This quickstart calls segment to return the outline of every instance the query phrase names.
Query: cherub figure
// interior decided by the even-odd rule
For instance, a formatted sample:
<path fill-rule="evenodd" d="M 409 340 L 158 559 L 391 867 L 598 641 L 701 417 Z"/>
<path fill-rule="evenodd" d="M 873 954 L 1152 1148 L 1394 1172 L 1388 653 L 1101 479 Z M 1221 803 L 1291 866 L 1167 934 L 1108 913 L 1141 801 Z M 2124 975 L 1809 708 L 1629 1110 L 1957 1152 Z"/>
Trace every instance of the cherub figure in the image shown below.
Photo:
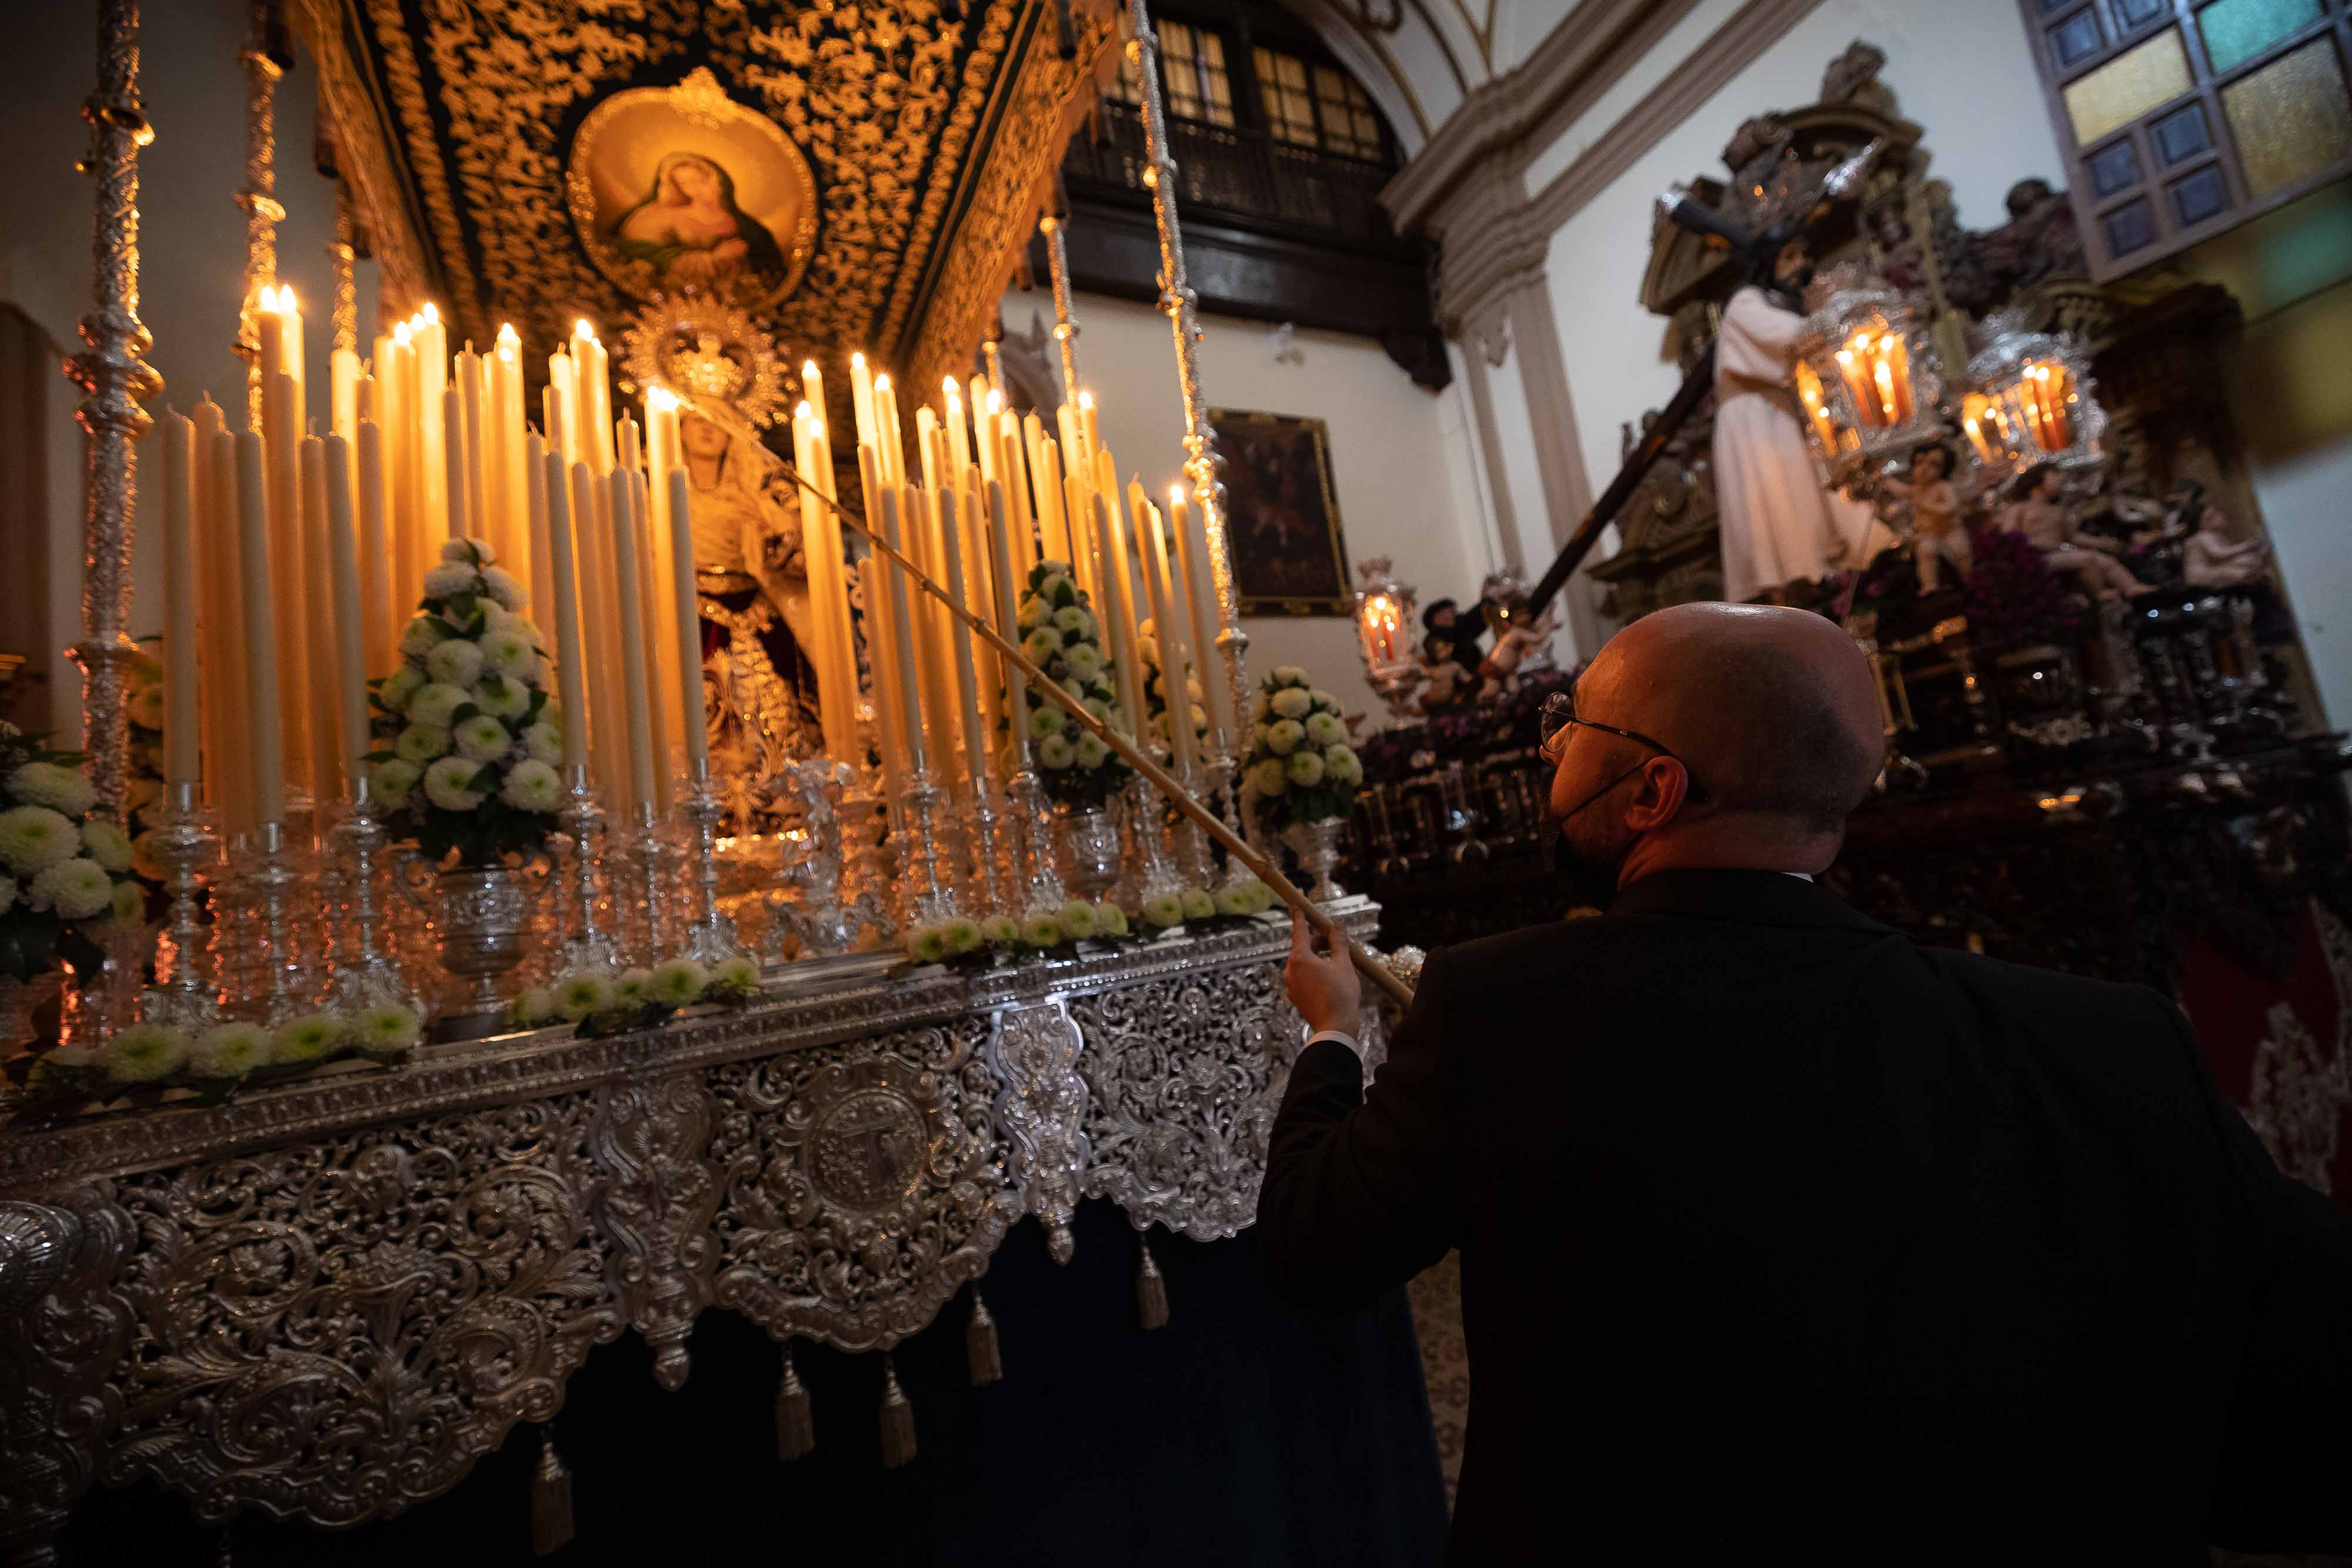
<path fill-rule="evenodd" d="M 1958 489 L 1948 478 L 1951 464 L 1950 449 L 1940 444 L 1928 444 L 1912 452 L 1908 478 L 1885 477 L 1881 487 L 1909 506 L 1919 591 L 1924 595 L 1938 590 L 1941 564 L 1948 560 L 1962 585 L 1972 569 L 1972 549 L 1963 517 L 1964 504 Z"/>
<path fill-rule="evenodd" d="M 2024 535 L 2055 571 L 2074 574 L 2096 598 L 2137 597 L 2158 591 L 2153 586 L 2141 583 L 2114 554 L 2115 545 L 2080 528 L 2071 509 L 2062 502 L 2064 476 L 2053 464 L 2038 464 L 2026 470 L 2012 486 L 2010 502 L 2001 508 L 1997 519 L 1997 527 Z"/>
<path fill-rule="evenodd" d="M 2240 587 L 2262 580 L 2269 570 L 2270 554 L 2267 545 L 2258 537 L 2242 537 L 2233 517 L 2217 503 L 2206 501 L 2198 516 L 2195 532 L 2185 541 L 2182 575 L 2189 585 L 2205 588 Z"/>

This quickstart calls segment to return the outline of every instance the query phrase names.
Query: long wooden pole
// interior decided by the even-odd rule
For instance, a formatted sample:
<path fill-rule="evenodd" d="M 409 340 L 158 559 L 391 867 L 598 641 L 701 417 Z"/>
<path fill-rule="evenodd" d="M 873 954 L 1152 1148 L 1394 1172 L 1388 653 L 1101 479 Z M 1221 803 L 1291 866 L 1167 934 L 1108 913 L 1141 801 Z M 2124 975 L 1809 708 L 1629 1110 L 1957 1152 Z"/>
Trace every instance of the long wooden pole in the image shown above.
<path fill-rule="evenodd" d="M 813 497 L 902 570 L 908 580 L 945 606 L 950 613 L 1026 675 L 1034 690 L 1066 712 L 1151 782 L 1178 810 L 1196 822 L 1297 913 L 1324 933 L 1334 952 L 1344 951 L 1358 970 L 1402 1008 L 1412 1007 L 1413 989 L 1352 940 L 1344 930 L 1282 874 L 1271 861 L 1227 828 L 1219 815 L 1195 800 L 1182 784 L 1129 738 L 1099 720 L 995 629 L 961 605 L 911 559 L 868 528 L 865 521 L 787 465 L 785 471 L 804 497 Z"/>

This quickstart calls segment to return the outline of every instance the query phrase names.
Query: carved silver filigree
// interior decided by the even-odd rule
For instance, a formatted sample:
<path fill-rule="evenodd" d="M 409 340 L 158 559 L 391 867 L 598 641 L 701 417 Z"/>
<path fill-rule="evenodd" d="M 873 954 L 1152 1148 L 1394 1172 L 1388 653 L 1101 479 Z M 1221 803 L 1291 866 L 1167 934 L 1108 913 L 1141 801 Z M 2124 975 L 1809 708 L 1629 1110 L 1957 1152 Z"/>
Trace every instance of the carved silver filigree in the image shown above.
<path fill-rule="evenodd" d="M 51 1287 L 26 1307 L 0 1316 L 0 1556 L 10 1562 L 40 1562 L 55 1527 L 94 1479 L 100 1447 L 121 1414 L 122 1397 L 108 1382 L 121 1358 L 132 1329 L 131 1308 L 109 1288 L 133 1239 L 128 1216 L 111 1201 L 107 1183 L 88 1183 L 48 1197 L 42 1228 L 73 1233 Z"/>
<path fill-rule="evenodd" d="M 1050 998 L 1042 1006 L 1007 1009 L 998 1014 L 987 1047 L 987 1061 L 1003 1085 L 995 1103 L 997 1124 L 1010 1143 L 1010 1163 L 1027 1213 L 1035 1216 L 1046 1232 L 1049 1253 L 1056 1263 L 1067 1263 L 1075 1249 L 1071 1224 L 1090 1149 L 1083 1128 L 1087 1092 L 1076 1067 L 1084 1041 L 1061 998 Z"/>
<path fill-rule="evenodd" d="M 602 1092 L 592 1132 L 592 1149 L 607 1179 L 594 1214 L 613 1243 L 612 1281 L 629 1310 L 631 1323 L 655 1349 L 655 1378 L 667 1390 L 681 1388 L 691 1368 L 686 1343 L 695 1320 L 715 1297 L 719 1245 L 709 1230 L 720 1193 L 718 1178 L 707 1157 L 716 1106 L 699 1071 L 669 1074 L 646 1084 L 619 1083 Z"/>
<path fill-rule="evenodd" d="M 991 1120 L 996 1084 L 981 1056 L 986 1019 L 961 1015 L 934 1025 L 719 1069 L 710 1077 L 720 1112 L 710 1156 L 725 1176 L 716 1226 L 722 1252 L 717 1298 L 780 1338 L 809 1337 L 848 1350 L 887 1349 L 926 1326 L 960 1287 L 980 1276 L 1020 1207 Z"/>

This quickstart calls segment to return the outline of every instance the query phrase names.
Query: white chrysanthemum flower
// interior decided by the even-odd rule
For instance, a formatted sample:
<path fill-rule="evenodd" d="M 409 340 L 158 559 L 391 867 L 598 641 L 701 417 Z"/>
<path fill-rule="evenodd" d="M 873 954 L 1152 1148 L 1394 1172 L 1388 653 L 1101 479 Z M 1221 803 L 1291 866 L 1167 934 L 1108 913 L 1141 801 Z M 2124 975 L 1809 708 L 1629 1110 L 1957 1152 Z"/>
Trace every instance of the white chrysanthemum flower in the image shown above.
<path fill-rule="evenodd" d="M 1300 750 L 1287 758 L 1286 772 L 1290 782 L 1301 788 L 1311 788 L 1322 782 L 1325 775 L 1325 763 L 1322 755 L 1313 750 Z"/>
<path fill-rule="evenodd" d="M 133 856 L 131 840 L 121 830 L 107 819 L 95 817 L 83 823 L 80 830 L 84 846 L 89 856 L 110 873 L 119 874 L 130 871 Z"/>
<path fill-rule="evenodd" d="M 500 720 L 511 721 L 520 719 L 530 711 L 532 695 L 530 689 L 519 680 L 492 673 L 485 674 L 474 688 L 474 700 L 485 714 Z"/>
<path fill-rule="evenodd" d="M 1089 695 L 1087 685 L 1075 677 L 1063 677 L 1058 683 L 1062 689 L 1072 697 L 1082 701 Z"/>
<path fill-rule="evenodd" d="M 1124 936 L 1129 934 L 1129 925 L 1126 913 L 1114 903 L 1106 901 L 1095 904 L 1097 928 L 1099 935 L 1110 936 Z"/>
<path fill-rule="evenodd" d="M 131 692 L 126 704 L 126 712 L 132 725 L 150 730 L 161 730 L 163 727 L 165 709 L 165 696 L 163 686 L 158 683 L 139 687 Z"/>
<path fill-rule="evenodd" d="M 1101 650 L 1094 644 L 1087 643 L 1078 643 L 1066 649 L 1065 655 L 1068 667 L 1075 675 L 1084 680 L 1092 680 L 1103 673 L 1106 662 Z"/>
<path fill-rule="evenodd" d="M 1287 791 L 1287 774 L 1284 762 L 1278 758 L 1268 758 L 1252 766 L 1248 773 L 1248 784 L 1259 796 L 1269 799 L 1280 799 Z"/>
<path fill-rule="evenodd" d="M 1042 766 L 1049 769 L 1060 770 L 1069 768 L 1076 759 L 1076 749 L 1068 739 L 1059 733 L 1040 739 L 1037 748 L 1038 760 Z"/>
<path fill-rule="evenodd" d="M 424 579 L 424 592 L 425 599 L 445 600 L 454 595 L 474 591 L 478 586 L 478 573 L 467 563 L 453 561 L 436 566 L 426 572 Z"/>
<path fill-rule="evenodd" d="M 500 789 L 501 798 L 509 804 L 520 810 L 539 813 L 553 812 L 561 805 L 565 794 L 561 776 L 553 765 L 533 758 L 517 763 L 507 774 Z"/>
<path fill-rule="evenodd" d="M 512 737 L 500 720 L 486 713 L 478 713 L 456 726 L 450 736 L 459 756 L 476 762 L 489 762 L 502 758 L 512 746 Z"/>
<path fill-rule="evenodd" d="M 1100 739 L 1091 733 L 1081 736 L 1076 745 L 1076 759 L 1079 767 L 1091 769 L 1101 766 L 1109 755 L 1109 747 Z"/>
<path fill-rule="evenodd" d="M 1232 916 L 1246 915 L 1255 913 L 1256 908 L 1255 899 L 1247 883 L 1236 883 L 1218 890 L 1213 898 L 1215 913 Z"/>
<path fill-rule="evenodd" d="M 980 923 L 983 939 L 993 946 L 1009 946 L 1019 940 L 1019 924 L 1009 916 L 998 915 L 986 917 Z"/>
<path fill-rule="evenodd" d="M 519 623 L 511 622 L 487 630 L 476 643 L 486 664 L 499 674 L 523 678 L 535 672 L 538 666 L 539 653 L 536 644 Z"/>
<path fill-rule="evenodd" d="M 79 770 L 51 763 L 35 761 L 19 766 L 7 779 L 8 795 L 19 803 L 48 808 L 70 817 L 79 817 L 89 811 L 96 803 L 96 789 Z"/>
<path fill-rule="evenodd" d="M 750 998 L 759 989 L 760 971 L 756 961 L 746 956 L 739 955 L 722 961 L 710 971 L 709 983 L 711 988 L 740 998 Z"/>
<path fill-rule="evenodd" d="M 461 688 L 471 686 L 480 675 L 484 663 L 484 652 L 474 643 L 459 637 L 438 643 L 425 657 L 425 669 L 434 680 Z"/>
<path fill-rule="evenodd" d="M 1024 598 L 1020 604 L 1017 618 L 1019 627 L 1025 632 L 1045 625 L 1053 616 L 1053 606 L 1043 597 L 1033 594 Z"/>
<path fill-rule="evenodd" d="M 546 988 L 530 988 L 520 993 L 509 1007 L 509 1018 L 516 1024 L 528 1027 L 542 1023 L 557 1016 L 557 1005 L 553 989 Z"/>
<path fill-rule="evenodd" d="M 441 643 L 455 635 L 455 632 L 437 617 L 421 613 L 413 617 L 404 627 L 398 648 L 404 658 L 421 660 Z"/>
<path fill-rule="evenodd" d="M 61 812 L 43 805 L 21 805 L 0 812 L 0 861 L 20 874 L 30 874 L 74 855 L 80 846 L 80 836 L 74 823 Z"/>
<path fill-rule="evenodd" d="M 481 764 L 460 758 L 447 757 L 433 763 L 424 777 L 424 788 L 427 798 L 435 807 L 454 811 L 469 811 L 478 807 L 487 797 L 469 787 Z"/>
<path fill-rule="evenodd" d="M 613 999 L 615 1006 L 633 1007 L 641 1005 L 648 999 L 653 979 L 653 971 L 650 967 L 637 967 L 624 970 L 614 981 Z"/>
<path fill-rule="evenodd" d="M 1339 783 L 1351 786 L 1360 782 L 1362 778 L 1362 766 L 1360 758 L 1349 746 L 1339 744 L 1327 747 L 1325 753 L 1326 767 L 1330 777 Z"/>
<path fill-rule="evenodd" d="M 1076 588 L 1067 573 L 1066 567 L 1057 566 L 1055 570 L 1048 571 L 1038 585 L 1037 593 L 1051 606 L 1063 607 L 1075 602 Z"/>
<path fill-rule="evenodd" d="M 372 786 L 376 800 L 386 810 L 399 810 L 406 805 L 423 773 L 415 763 L 395 758 L 376 765 L 371 776 Z"/>
<path fill-rule="evenodd" d="M 1308 675 L 1303 667 L 1293 664 L 1276 665 L 1272 672 L 1272 677 L 1277 685 L 1287 687 L 1303 687 L 1307 684 Z"/>
<path fill-rule="evenodd" d="M 1262 693 L 1254 699 L 1251 710 L 1251 717 L 1254 722 L 1263 724 L 1272 717 L 1271 699 L 1268 695 Z"/>
<path fill-rule="evenodd" d="M 478 541 L 464 537 L 453 537 L 444 541 L 439 553 L 441 561 L 469 565 L 474 564 L 478 559 L 485 561 L 492 558 L 486 541 Z"/>
<path fill-rule="evenodd" d="M 1029 632 L 1024 640 L 1022 646 L 1024 654 L 1034 664 L 1042 665 L 1047 664 L 1059 651 L 1062 645 L 1059 635 L 1051 626 L 1039 626 Z"/>
<path fill-rule="evenodd" d="M 344 1033 L 342 1023 L 330 1014 L 319 1012 L 292 1019 L 276 1029 L 271 1037 L 271 1062 L 276 1065 L 291 1065 L 320 1061 L 332 1055 L 342 1041 Z"/>
<path fill-rule="evenodd" d="M 400 1003 L 383 1003 L 363 1009 L 353 1022 L 356 1043 L 362 1053 L 378 1058 L 396 1057 L 411 1049 L 422 1035 L 423 1020 L 417 1010 Z"/>
<path fill-rule="evenodd" d="M 1181 924 L 1184 917 L 1182 901 L 1179 895 L 1163 894 L 1146 898 L 1141 904 L 1141 916 L 1147 924 L 1158 927 L 1169 927 Z"/>
<path fill-rule="evenodd" d="M 428 764 L 447 753 L 451 744 L 450 731 L 445 727 L 413 722 L 405 727 L 394 742 L 394 750 L 399 759 L 419 767 Z"/>
<path fill-rule="evenodd" d="M 397 714 L 404 714 L 413 696 L 426 683 L 424 674 L 413 665 L 404 663 L 377 686 L 377 700 L 383 708 Z"/>
<path fill-rule="evenodd" d="M 186 1062 L 190 1047 L 183 1031 L 163 1023 L 144 1022 L 130 1025 L 117 1031 L 106 1044 L 105 1060 L 110 1078 L 119 1082 L 148 1082 L 172 1074 Z"/>
<path fill-rule="evenodd" d="M 1058 918 L 1055 914 L 1049 912 L 1031 915 L 1023 920 L 1020 930 L 1020 940 L 1026 946 L 1036 948 L 1048 948 L 1060 945 L 1063 939 L 1063 934 Z"/>
<path fill-rule="evenodd" d="M 1187 888 L 1180 894 L 1185 918 L 1189 921 L 1207 920 L 1219 912 L 1219 904 L 1205 889 Z"/>
<path fill-rule="evenodd" d="M 959 915 L 947 921 L 941 928 L 950 956 L 960 956 L 975 951 L 982 945 L 983 937 L 978 922 L 967 916 Z"/>
<path fill-rule="evenodd" d="M 948 941 L 944 930 L 936 925 L 914 927 L 904 934 L 904 949 L 910 960 L 919 964 L 933 964 L 942 962 L 948 955 Z"/>
<path fill-rule="evenodd" d="M 1340 710 L 1340 705 L 1335 695 L 1318 686 L 1309 690 L 1310 700 L 1316 711 L 1338 714 Z"/>
<path fill-rule="evenodd" d="M 143 890 L 137 882 L 126 878 L 114 883 L 110 895 L 108 915 L 110 919 L 127 925 L 142 922 L 146 900 Z"/>
<path fill-rule="evenodd" d="M 63 919 L 86 919 L 111 910 L 114 886 L 104 867 L 93 860 L 77 856 L 47 865 L 32 879 L 29 902 L 37 907 L 50 906 Z"/>
<path fill-rule="evenodd" d="M 1097 935 L 1098 925 L 1096 904 L 1084 900 L 1073 899 L 1063 904 L 1057 916 L 1061 928 L 1073 940 L 1085 940 Z"/>
<path fill-rule="evenodd" d="M 1089 715 L 1101 723 L 1110 723 L 1114 709 L 1108 700 L 1099 695 L 1087 695 L 1081 704 Z"/>
<path fill-rule="evenodd" d="M 1041 706 L 1032 710 L 1029 719 L 1029 733 L 1032 739 L 1042 740 L 1063 733 L 1066 721 L 1061 711 L 1054 707 Z"/>
<path fill-rule="evenodd" d="M 565 977 L 554 988 L 556 1013 L 565 1020 L 577 1022 L 611 1006 L 614 994 L 612 982 L 604 976 L 593 974 L 579 974 Z"/>
<path fill-rule="evenodd" d="M 245 1077 L 269 1061 L 270 1040 L 268 1031 L 257 1025 L 246 1022 L 230 1022 L 213 1027 L 197 1039 L 189 1051 L 188 1068 L 196 1077 L 215 1079 Z"/>
<path fill-rule="evenodd" d="M 0 914 L 4 914 L 16 904 L 18 894 L 18 884 L 15 877 L 0 874 Z"/>
<path fill-rule="evenodd" d="M 497 566 L 487 566 L 481 574 L 484 589 L 497 606 L 510 612 L 519 611 L 527 600 L 526 591 L 518 580 L 504 569 Z"/>
<path fill-rule="evenodd" d="M 420 688 L 410 700 L 405 715 L 412 724 L 446 727 L 451 724 L 457 710 L 470 700 L 468 692 L 461 685 L 435 681 Z"/>
<path fill-rule="evenodd" d="M 563 753 L 563 737 L 559 725 L 543 718 L 526 727 L 520 738 L 527 756 L 533 760 L 553 765 L 561 762 Z M 552 711 L 542 708 L 542 713 Z"/>
<path fill-rule="evenodd" d="M 1265 747 L 1276 758 L 1286 758 L 1293 754 L 1304 741 L 1306 734 L 1304 727 L 1297 720 L 1286 718 L 1277 721 L 1266 727 L 1264 738 Z"/>
<path fill-rule="evenodd" d="M 688 1005 L 698 998 L 708 981 L 708 975 L 700 963 L 689 958 L 675 958 L 655 967 L 649 992 L 653 999 L 665 1005 L 677 1007 Z"/>
<path fill-rule="evenodd" d="M 1288 687 L 1273 693 L 1271 699 L 1272 710 L 1283 718 L 1300 719 L 1312 711 L 1312 699 L 1305 690 L 1297 687 Z"/>
<path fill-rule="evenodd" d="M 1318 747 L 1327 747 L 1344 743 L 1347 738 L 1346 724 L 1336 715 L 1326 712 L 1317 712 L 1309 715 L 1304 722 L 1305 734 Z"/>
<path fill-rule="evenodd" d="M 1053 616 L 1054 626 L 1067 637 L 1081 638 L 1093 636 L 1096 629 L 1094 617 L 1085 607 L 1075 604 L 1059 607 Z"/>

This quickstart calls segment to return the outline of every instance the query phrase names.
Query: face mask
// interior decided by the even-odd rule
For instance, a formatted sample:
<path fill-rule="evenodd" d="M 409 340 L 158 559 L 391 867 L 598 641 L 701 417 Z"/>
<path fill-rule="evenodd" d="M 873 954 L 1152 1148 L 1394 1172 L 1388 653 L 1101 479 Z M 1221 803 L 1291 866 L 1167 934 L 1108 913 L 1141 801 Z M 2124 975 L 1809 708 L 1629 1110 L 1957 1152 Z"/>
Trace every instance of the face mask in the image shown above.
<path fill-rule="evenodd" d="M 1558 817 L 1546 819 L 1545 831 L 1550 834 L 1549 857 L 1554 876 L 1569 889 L 1572 905 L 1605 909 L 1616 893 L 1618 874 L 1624 857 L 1621 853 L 1612 863 L 1598 863 L 1577 853 L 1563 830 L 1567 821 L 1606 796 L 1646 764 L 1639 764 L 1623 771 Z"/>

